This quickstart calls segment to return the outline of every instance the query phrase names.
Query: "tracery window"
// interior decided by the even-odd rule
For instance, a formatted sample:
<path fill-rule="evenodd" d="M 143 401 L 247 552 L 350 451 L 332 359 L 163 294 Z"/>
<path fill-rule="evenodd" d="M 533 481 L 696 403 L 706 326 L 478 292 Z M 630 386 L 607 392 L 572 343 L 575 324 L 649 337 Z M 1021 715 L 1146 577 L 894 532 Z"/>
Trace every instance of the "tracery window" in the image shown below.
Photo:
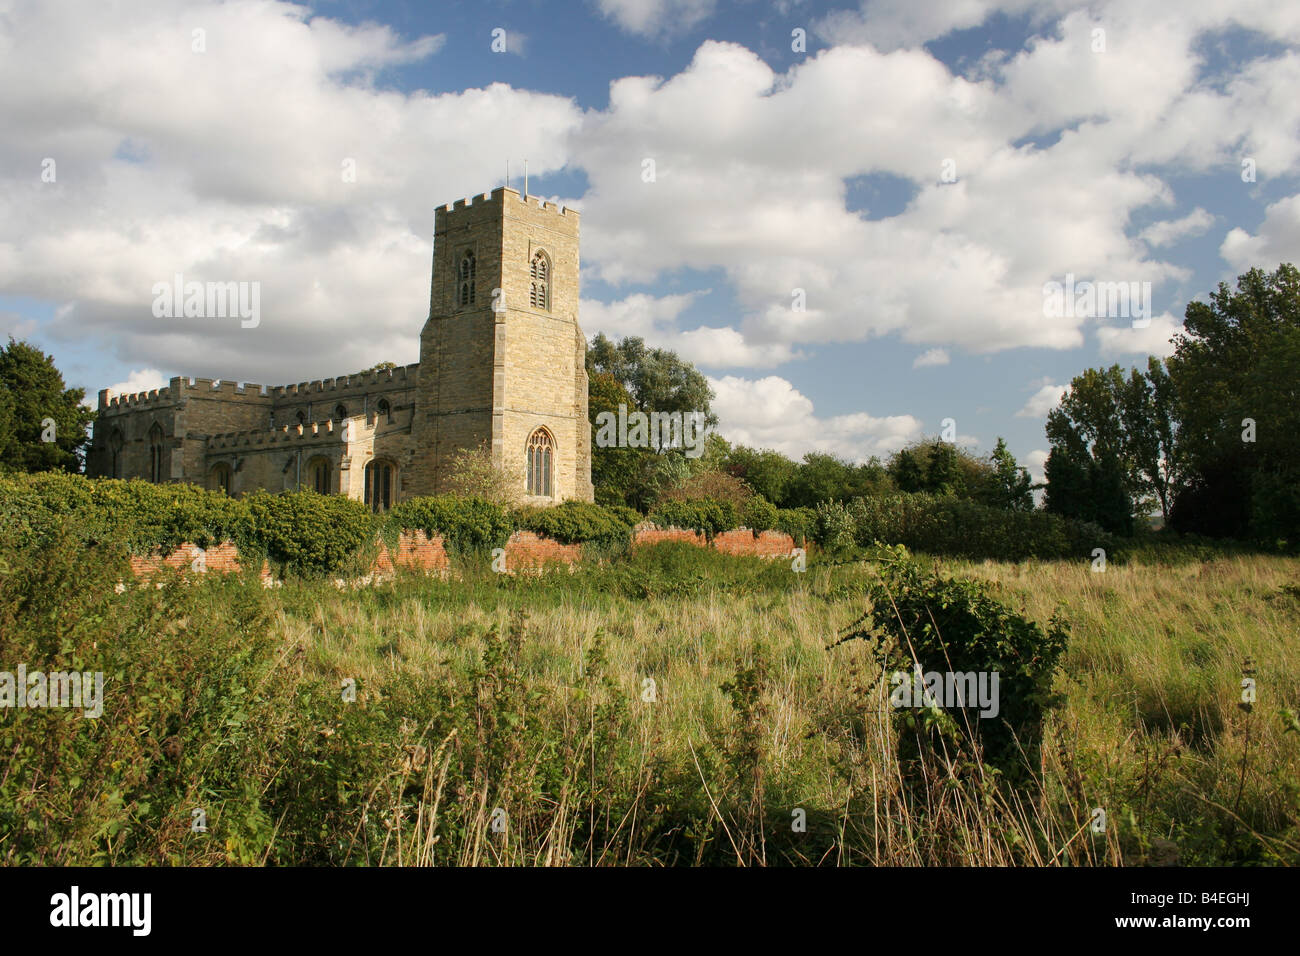
<path fill-rule="evenodd" d="M 331 485 L 331 468 L 328 459 L 321 457 L 315 457 L 308 464 L 308 473 L 309 487 L 320 494 L 330 494 L 332 490 Z"/>
<path fill-rule="evenodd" d="M 376 460 L 371 462 L 366 466 L 364 481 L 364 500 L 366 505 L 376 512 L 384 511 L 391 507 L 395 488 L 396 468 L 391 462 Z"/>
<path fill-rule="evenodd" d="M 552 464 L 554 443 L 548 431 L 543 428 L 537 428 L 529 438 L 526 451 L 526 480 L 528 495 L 552 497 Z"/>
<path fill-rule="evenodd" d="M 550 279 L 551 269 L 549 257 L 540 249 L 533 257 L 530 268 L 530 307 L 550 311 Z"/>
<path fill-rule="evenodd" d="M 464 306 L 474 304 L 476 295 L 476 257 L 472 251 L 467 251 L 461 259 L 458 273 L 459 291 L 459 305 Z"/>

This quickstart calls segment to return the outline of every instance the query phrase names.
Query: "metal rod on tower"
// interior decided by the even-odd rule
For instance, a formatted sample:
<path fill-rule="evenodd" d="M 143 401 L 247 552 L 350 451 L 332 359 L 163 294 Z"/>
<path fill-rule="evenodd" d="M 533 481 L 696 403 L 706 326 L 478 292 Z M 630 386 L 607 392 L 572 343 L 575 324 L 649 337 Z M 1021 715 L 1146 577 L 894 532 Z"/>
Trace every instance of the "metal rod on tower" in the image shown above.
<path fill-rule="evenodd" d="M 527 200 L 528 196 L 528 178 L 527 161 L 525 158 L 524 165 L 524 199 Z"/>
<path fill-rule="evenodd" d="M 509 163 L 507 158 L 506 163 L 505 188 L 509 189 Z"/>

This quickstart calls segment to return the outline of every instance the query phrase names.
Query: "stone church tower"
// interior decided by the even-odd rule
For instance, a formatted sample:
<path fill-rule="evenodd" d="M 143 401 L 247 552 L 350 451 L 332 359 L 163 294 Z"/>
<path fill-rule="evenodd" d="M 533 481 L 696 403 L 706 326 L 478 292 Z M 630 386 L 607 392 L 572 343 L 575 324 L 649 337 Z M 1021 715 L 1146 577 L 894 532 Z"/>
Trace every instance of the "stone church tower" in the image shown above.
<path fill-rule="evenodd" d="M 474 202 L 460 201 L 436 213 L 430 315 L 421 335 L 419 408 L 414 434 L 416 446 L 434 451 L 411 470 L 414 495 L 443 491 L 439 465 L 461 448 L 490 443 L 494 463 L 510 472 L 519 472 L 528 498 L 592 500 L 584 336 L 577 322 L 579 285 L 579 216 L 574 209 L 559 209 L 504 187 Z"/>
<path fill-rule="evenodd" d="M 190 482 L 236 494 L 254 489 L 305 490 L 348 495 L 380 511 L 408 497 L 446 492 L 452 460 L 461 449 L 489 448 L 494 464 L 515 478 L 521 501 L 544 506 L 568 499 L 593 500 L 584 337 L 577 320 L 579 289 L 579 214 L 502 187 L 476 199 L 462 200 L 436 211 L 430 311 L 420 339 L 420 361 L 415 365 L 284 386 L 177 377 L 165 388 L 121 397 L 102 389 L 87 466 L 88 475 L 168 482 Z"/>

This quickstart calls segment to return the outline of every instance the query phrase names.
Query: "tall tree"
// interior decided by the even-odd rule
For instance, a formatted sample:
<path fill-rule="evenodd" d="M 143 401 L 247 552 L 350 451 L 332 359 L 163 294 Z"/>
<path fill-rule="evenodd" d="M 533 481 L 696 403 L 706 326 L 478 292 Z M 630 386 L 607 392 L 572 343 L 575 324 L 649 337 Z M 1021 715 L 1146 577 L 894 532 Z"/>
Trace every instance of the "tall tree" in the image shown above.
<path fill-rule="evenodd" d="M 615 344 L 602 333 L 592 340 L 586 354 L 588 375 L 603 373 L 611 375 L 628 393 L 636 409 L 645 412 L 701 412 L 706 425 L 711 428 L 717 425 L 717 418 L 710 407 L 714 396 L 706 378 L 692 364 L 681 359 L 672 351 L 647 347 L 640 337 L 628 337 Z"/>
<path fill-rule="evenodd" d="M 0 392 L 7 393 L 7 400 L 0 402 L 0 469 L 34 472 L 62 470 L 75 472 L 83 470 L 87 431 L 96 414 L 81 404 L 85 389 L 66 388 L 63 377 L 54 364 L 53 358 L 25 342 L 17 342 L 10 337 L 8 345 L 0 350 Z"/>
<path fill-rule="evenodd" d="M 1187 480 L 1175 498 L 1170 522 L 1178 529 L 1216 535 L 1249 536 L 1271 543 L 1300 544 L 1300 270 L 1284 262 L 1272 274 L 1256 268 L 1238 277 L 1235 292 L 1222 282 L 1207 302 L 1190 302 L 1167 369 L 1175 391 L 1179 451 Z"/>
<path fill-rule="evenodd" d="M 1124 377 L 1118 364 L 1108 369 L 1089 369 L 1074 378 L 1059 406 L 1047 416 L 1046 432 L 1051 448 L 1045 470 L 1047 481 L 1045 509 L 1066 516 L 1095 522 L 1110 532 L 1131 534 L 1134 522 L 1134 476 L 1121 411 Z"/>
<path fill-rule="evenodd" d="M 1003 438 L 999 436 L 994 450 L 989 457 L 991 475 L 980 497 L 987 503 L 1011 511 L 1033 511 L 1032 481 L 1026 469 L 1019 466 L 1015 458 L 1009 451 Z"/>

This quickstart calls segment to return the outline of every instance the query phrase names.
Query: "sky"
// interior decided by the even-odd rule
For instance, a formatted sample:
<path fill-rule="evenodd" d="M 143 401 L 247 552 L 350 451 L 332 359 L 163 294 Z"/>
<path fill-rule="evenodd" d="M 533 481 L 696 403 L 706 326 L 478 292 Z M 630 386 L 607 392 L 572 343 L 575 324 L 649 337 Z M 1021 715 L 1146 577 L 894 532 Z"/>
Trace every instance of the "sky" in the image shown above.
<path fill-rule="evenodd" d="M 819 2 L 722 0 L 361 0 L 357 2 L 0 0 L 0 333 L 49 351 L 71 386 L 134 393 L 181 374 L 275 385 L 346 374 L 383 362 L 414 363 L 428 304 L 434 209 L 521 179 L 527 161 L 530 192 L 581 210 L 581 325 L 586 335 L 639 336 L 692 362 L 709 378 L 724 438 L 797 456 L 820 450 L 860 462 L 936 434 L 986 454 L 1000 435 L 1037 478 L 1046 455 L 1045 418 L 1072 377 L 1087 368 L 1167 355 L 1187 305 L 1250 268 L 1300 260 L 1300 4 L 1292 0 L 996 0 Z M 259 319 L 157 315 L 156 284 L 184 281 L 258 283 Z M 1132 302 L 1048 304 L 1070 278 L 1133 291 Z"/>

